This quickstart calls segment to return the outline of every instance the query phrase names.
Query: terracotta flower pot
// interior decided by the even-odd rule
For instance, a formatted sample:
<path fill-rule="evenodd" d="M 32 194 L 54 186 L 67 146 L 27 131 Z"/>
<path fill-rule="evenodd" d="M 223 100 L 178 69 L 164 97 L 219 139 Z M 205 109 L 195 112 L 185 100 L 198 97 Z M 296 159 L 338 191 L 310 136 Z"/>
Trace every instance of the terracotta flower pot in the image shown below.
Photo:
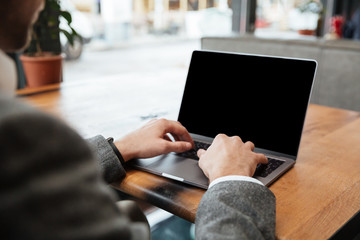
<path fill-rule="evenodd" d="M 29 56 L 24 54 L 20 56 L 20 58 L 23 64 L 24 69 L 27 81 L 27 87 L 37 87 L 55 83 L 61 82 L 62 76 L 62 67 L 63 55 L 55 55 L 47 54 L 44 56 Z"/>

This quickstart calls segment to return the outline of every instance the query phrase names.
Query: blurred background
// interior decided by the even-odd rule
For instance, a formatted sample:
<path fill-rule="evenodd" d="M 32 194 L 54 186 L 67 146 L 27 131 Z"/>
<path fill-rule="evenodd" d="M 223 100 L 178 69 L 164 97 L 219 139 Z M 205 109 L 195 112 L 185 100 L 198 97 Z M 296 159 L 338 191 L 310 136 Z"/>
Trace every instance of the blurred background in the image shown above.
<path fill-rule="evenodd" d="M 340 17 L 342 27 L 347 27 L 359 5 L 359 0 L 309 0 L 197 0 L 123 0 L 119 1 L 113 0 L 61 0 L 63 8 L 73 13 L 73 25 L 85 38 L 92 39 L 93 44 L 103 44 L 103 47 L 115 47 L 126 42 L 157 40 L 166 38 L 179 39 L 193 39 L 209 35 L 223 35 L 235 32 L 252 32 L 256 34 L 290 34 L 295 37 L 303 34 L 300 30 L 316 30 L 306 34 L 321 37 L 325 36 L 333 31 L 331 24 L 334 17 Z M 352 38 L 351 33 L 337 37 Z"/>
<path fill-rule="evenodd" d="M 122 106 L 122 119 L 116 132 L 123 134 L 153 117 L 164 117 L 176 120 L 177 107 L 180 103 L 192 51 L 205 48 L 216 50 L 221 50 L 312 58 L 318 60 L 320 68 L 312 102 L 360 111 L 360 98 L 357 94 L 360 90 L 359 76 L 360 52 L 360 0 L 60 0 L 61 8 L 70 12 L 72 16 L 72 27 L 81 35 L 82 39 L 75 38 L 73 47 L 65 36 L 60 35 L 61 47 L 66 59 L 63 69 L 62 85 L 100 84 L 113 81 L 122 81 L 121 90 L 124 95 L 124 102 L 118 104 Z M 149 206 L 144 206 L 153 232 L 152 239 L 194 239 L 194 225 L 159 209 Z M 85 122 L 75 122 L 76 127 L 84 137 L 90 137 L 93 133 L 88 130 L 94 127 Z M 64 29 L 68 28 L 65 19 L 60 19 L 60 27 Z M 72 116 L 66 116 L 71 120 Z M 343 65 L 338 63 L 344 61 Z"/>
<path fill-rule="evenodd" d="M 348 29 L 354 15 L 359 6 L 359 0 L 245 0 L 123 0 L 119 1 L 113 0 L 61 0 L 63 8 L 71 12 L 73 16 L 73 26 L 86 40 L 90 40 L 90 46 L 97 48 L 109 48 L 118 47 L 127 43 L 137 43 L 169 39 L 197 39 L 204 36 L 222 36 L 227 34 L 251 32 L 257 35 L 281 35 L 301 38 L 303 36 L 334 37 L 329 35 L 337 30 L 334 21 L 337 16 L 341 28 Z M 343 38 L 353 38 L 352 33 L 346 32 L 335 37 Z"/>
<path fill-rule="evenodd" d="M 64 69 L 64 82 L 71 82 L 98 76 L 107 76 L 113 74 L 130 73 L 148 75 L 155 72 L 176 71 L 185 79 L 192 50 L 204 48 L 201 44 L 201 38 L 212 37 L 251 36 L 256 39 L 297 40 L 307 43 L 329 40 L 341 40 L 346 39 L 356 42 L 360 41 L 360 0 L 120 0 L 60 0 L 62 8 L 70 12 L 73 18 L 72 25 L 83 38 L 82 42 L 75 38 L 75 43 L 72 47 L 61 34 L 61 43 L 63 51 L 67 57 Z M 310 57 L 322 61 L 316 57 L 301 54 L 297 57 Z M 340 107 L 356 109 L 359 107 L 342 105 Z M 254 49 L 248 49 L 249 52 L 256 52 L 257 46 L 253 46 Z M 63 18 L 59 24 L 66 29 Z M 342 45 L 350 45 L 346 42 L 339 41 Z M 268 52 L 258 51 L 257 53 L 268 54 Z M 276 51 L 270 54 L 279 55 Z M 83 71 L 90 68 L 92 71 Z"/>
<path fill-rule="evenodd" d="M 359 52 L 360 30 L 360 0 L 120 0 L 60 0 L 62 8 L 70 12 L 73 18 L 72 25 L 83 38 L 82 40 L 75 39 L 75 43 L 72 47 L 64 36 L 60 36 L 62 48 L 67 57 L 64 69 L 64 83 L 114 75 L 120 78 L 122 74 L 133 74 L 134 78 L 147 78 L 151 75 L 161 72 L 170 74 L 169 79 L 181 79 L 180 86 L 185 79 L 192 51 L 196 49 L 208 49 L 307 58 L 316 59 L 320 64 L 313 98 L 314 103 L 360 111 L 359 99 L 355 91 L 360 90 L 360 85 L 354 77 L 357 73 L 358 57 L 354 59 L 352 54 Z M 205 38 L 237 38 L 239 43 L 230 43 L 225 41 L 209 44 Z M 339 88 L 345 86 L 350 98 L 344 99 L 343 94 L 338 92 Z M 327 79 L 328 87 L 320 89 L 321 82 L 320 75 Z M 340 57 L 348 61 L 339 66 L 336 59 Z M 330 79 L 335 75 L 331 70 L 338 72 L 337 79 Z M 334 55 L 337 51 L 341 52 L 342 56 Z M 66 28 L 62 18 L 60 25 Z M 292 45 L 288 50 L 283 47 Z M 343 81 L 340 86 L 339 79 Z"/>

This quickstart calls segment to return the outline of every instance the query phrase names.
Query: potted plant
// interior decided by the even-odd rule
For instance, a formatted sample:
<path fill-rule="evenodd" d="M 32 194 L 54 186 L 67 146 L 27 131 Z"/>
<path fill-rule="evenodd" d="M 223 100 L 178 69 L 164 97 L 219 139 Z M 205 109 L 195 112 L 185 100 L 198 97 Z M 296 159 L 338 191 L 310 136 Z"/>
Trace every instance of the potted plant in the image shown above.
<path fill-rule="evenodd" d="M 27 82 L 27 87 L 32 88 L 54 83 L 59 83 L 62 79 L 62 65 L 63 57 L 61 53 L 60 33 L 65 35 L 71 45 L 73 44 L 75 38 L 80 37 L 77 33 L 71 26 L 72 18 L 70 13 L 61 9 L 60 2 L 59 0 L 46 0 L 44 10 L 39 15 L 38 19 L 34 25 L 32 31 L 32 38 L 29 46 L 20 57 L 23 64 Z M 60 28 L 60 18 L 63 18 L 69 26 L 70 32 Z"/>

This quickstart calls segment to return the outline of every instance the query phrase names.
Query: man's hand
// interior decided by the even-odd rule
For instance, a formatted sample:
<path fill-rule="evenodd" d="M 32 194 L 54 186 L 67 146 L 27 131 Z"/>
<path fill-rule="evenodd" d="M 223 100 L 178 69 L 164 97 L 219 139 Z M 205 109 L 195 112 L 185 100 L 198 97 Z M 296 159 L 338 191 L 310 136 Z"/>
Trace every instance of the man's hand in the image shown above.
<path fill-rule="evenodd" d="M 266 164 L 268 161 L 264 154 L 253 153 L 255 145 L 251 142 L 243 143 L 240 137 L 229 137 L 223 134 L 217 135 L 212 144 L 206 151 L 202 149 L 198 150 L 199 164 L 204 173 L 209 179 L 210 183 L 217 178 L 230 175 L 239 175 L 252 177 L 256 169 L 258 163 Z"/>
<path fill-rule="evenodd" d="M 115 144 L 122 155 L 125 161 L 135 158 L 148 158 L 171 152 L 183 152 L 194 148 L 194 143 L 186 128 L 176 121 L 172 121 L 164 119 L 153 119 L 142 127 L 119 140 L 115 142 Z M 172 141 L 168 134 L 170 134 L 175 141 Z"/>

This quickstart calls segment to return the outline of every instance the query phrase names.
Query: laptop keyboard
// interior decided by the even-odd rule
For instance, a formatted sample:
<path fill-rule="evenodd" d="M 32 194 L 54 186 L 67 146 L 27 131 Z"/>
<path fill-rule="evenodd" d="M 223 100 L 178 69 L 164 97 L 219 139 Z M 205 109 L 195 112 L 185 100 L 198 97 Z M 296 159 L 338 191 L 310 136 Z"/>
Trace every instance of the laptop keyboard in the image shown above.
<path fill-rule="evenodd" d="M 178 153 L 178 155 L 186 158 L 190 158 L 195 160 L 199 160 L 198 155 L 197 157 L 197 152 L 199 149 L 203 149 L 207 150 L 210 145 L 211 144 L 195 141 L 194 140 L 195 148 L 196 149 L 192 149 L 188 151 L 182 153 Z"/>
<path fill-rule="evenodd" d="M 259 176 L 264 178 L 266 177 L 284 163 L 284 161 L 278 160 L 272 158 L 268 158 L 268 164 L 260 164 L 258 165 L 256 170 L 254 176 Z M 198 155 L 197 157 L 197 152 L 199 149 L 203 149 L 207 150 L 210 145 L 210 144 L 197 141 L 194 141 L 195 147 L 195 149 L 192 149 L 188 151 L 181 153 L 177 153 L 177 155 L 187 158 L 190 158 L 195 160 L 199 160 Z"/>
<path fill-rule="evenodd" d="M 254 174 L 254 176 L 259 176 L 264 178 L 266 177 L 280 166 L 284 163 L 284 161 L 278 160 L 272 158 L 268 158 L 268 164 L 260 164 L 258 165 L 256 170 Z"/>

